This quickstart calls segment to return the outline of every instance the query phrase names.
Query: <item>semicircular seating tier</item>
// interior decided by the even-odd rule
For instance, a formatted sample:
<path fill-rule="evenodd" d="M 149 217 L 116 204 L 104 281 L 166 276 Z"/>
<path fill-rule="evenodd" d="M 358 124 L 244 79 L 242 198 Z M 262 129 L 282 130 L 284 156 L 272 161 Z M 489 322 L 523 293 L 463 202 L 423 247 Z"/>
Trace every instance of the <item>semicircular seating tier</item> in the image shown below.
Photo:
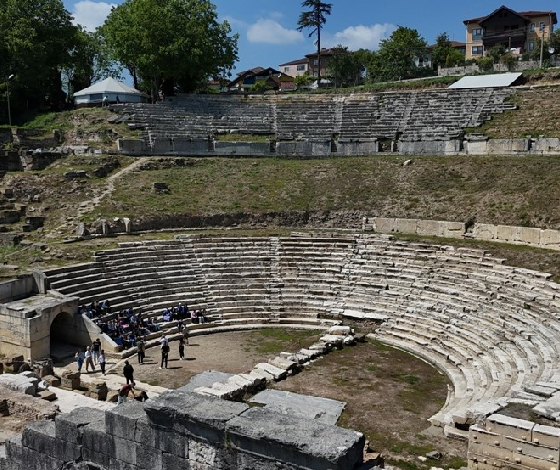
<path fill-rule="evenodd" d="M 46 273 L 52 288 L 65 294 L 79 296 L 82 302 L 109 299 L 115 310 L 131 306 L 147 315 L 157 315 L 162 308 L 184 302 L 193 308 L 206 308 L 210 321 L 208 328 L 242 324 L 246 327 L 276 324 L 317 326 L 322 319 L 358 318 L 379 322 L 375 337 L 381 341 L 410 352 L 430 362 L 446 373 L 453 384 L 444 407 L 430 419 L 433 424 L 460 429 L 479 409 L 518 398 L 536 401 L 540 399 L 531 389 L 540 384 L 560 383 L 559 359 L 560 349 L 559 285 L 551 281 L 549 274 L 509 266 L 481 250 L 403 241 L 382 235 L 295 234 L 287 237 L 240 238 L 228 237 L 179 236 L 174 240 L 121 243 L 118 249 L 97 252 L 93 263 L 55 269 Z"/>
<path fill-rule="evenodd" d="M 427 140 L 443 140 L 456 139 L 464 134 L 464 129 L 479 126 L 493 114 L 516 108 L 507 102 L 513 91 L 509 89 L 436 89 L 431 90 L 372 93 L 356 93 L 348 95 L 331 94 L 263 95 L 180 95 L 155 104 L 126 104 L 115 107 L 119 112 L 131 114 L 130 126 L 142 129 L 142 137 L 150 147 L 157 139 L 206 139 L 217 134 L 234 133 L 267 136 L 274 141 L 304 140 L 315 141 L 328 141 L 333 139 L 351 141 L 374 139 Z"/>

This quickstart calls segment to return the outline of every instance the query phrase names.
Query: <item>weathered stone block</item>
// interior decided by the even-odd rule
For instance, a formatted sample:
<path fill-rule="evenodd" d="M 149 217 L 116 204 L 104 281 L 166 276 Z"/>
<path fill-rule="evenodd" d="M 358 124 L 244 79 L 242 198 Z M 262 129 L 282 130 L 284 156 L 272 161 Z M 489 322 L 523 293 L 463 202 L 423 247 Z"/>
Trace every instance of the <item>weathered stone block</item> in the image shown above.
<path fill-rule="evenodd" d="M 241 415 L 230 420 L 227 424 L 227 431 L 230 443 L 239 451 L 282 461 L 289 465 L 300 466 L 317 470 L 326 469 L 335 469 L 340 470 L 352 468 L 362 461 L 364 442 L 364 436 L 360 433 L 321 423 L 314 420 L 300 419 L 274 412 L 264 408 L 251 408 Z"/>
<path fill-rule="evenodd" d="M 211 442 L 224 443 L 224 431 L 226 422 L 248 409 L 248 404 L 224 401 L 192 393 L 175 392 L 165 393 L 156 398 L 145 403 L 145 409 L 150 423 L 184 435 L 191 435 Z"/>
<path fill-rule="evenodd" d="M 82 438 L 84 429 L 91 423 L 105 423 L 105 413 L 104 411 L 91 408 L 79 408 L 68 413 L 58 415 L 55 420 L 55 432 L 57 438 L 78 444 L 82 444 Z"/>
<path fill-rule="evenodd" d="M 71 442 L 57 438 L 54 421 L 47 420 L 43 421 L 36 421 L 28 424 L 24 430 L 22 437 L 22 445 L 39 453 L 63 461 L 69 461 L 78 459 L 81 454 L 80 446 L 75 442 Z"/>
<path fill-rule="evenodd" d="M 82 453 L 84 459 L 109 469 L 109 461 L 110 443 L 111 441 L 110 437 L 106 432 L 105 416 L 103 412 L 102 415 L 98 421 L 93 421 L 83 427 L 82 440 Z"/>
<path fill-rule="evenodd" d="M 546 446 L 553 448 L 560 448 L 560 428 L 553 427 L 544 425 L 536 424 L 533 429 L 532 440 L 533 443 Z"/>
<path fill-rule="evenodd" d="M 535 423 L 525 420 L 513 418 L 504 415 L 494 414 L 487 418 L 486 425 L 486 430 L 499 434 L 525 441 L 530 441 L 532 437 L 532 433 Z"/>
<path fill-rule="evenodd" d="M 131 401 L 125 403 L 105 412 L 106 432 L 110 435 L 129 440 L 134 438 L 134 431 L 137 421 L 145 416 L 144 407 L 142 403 L 137 401 Z"/>
<path fill-rule="evenodd" d="M 187 456 L 189 440 L 181 434 L 169 431 L 169 429 L 157 426 L 151 423 L 146 416 L 137 420 L 134 439 L 139 444 L 147 443 L 163 453 L 176 456 L 182 459 Z"/>

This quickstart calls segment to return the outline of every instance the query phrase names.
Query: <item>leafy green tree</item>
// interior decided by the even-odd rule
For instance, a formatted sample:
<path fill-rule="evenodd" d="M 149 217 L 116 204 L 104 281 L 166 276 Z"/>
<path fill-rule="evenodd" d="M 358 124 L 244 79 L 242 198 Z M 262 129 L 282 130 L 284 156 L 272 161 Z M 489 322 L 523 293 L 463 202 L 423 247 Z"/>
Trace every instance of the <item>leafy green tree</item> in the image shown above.
<path fill-rule="evenodd" d="M 10 83 L 11 108 L 15 115 L 26 109 L 42 109 L 46 107 L 58 107 L 64 104 L 65 96 L 62 90 L 61 69 L 71 64 L 71 52 L 76 46 L 78 28 L 72 24 L 72 17 L 65 8 L 61 0 L 0 0 L 0 83 L 4 82 L 5 77 L 13 74 L 14 78 Z M 4 117 L 4 104 L 0 102 L 0 118 Z M 5 99 L 5 94 L 0 89 L 0 100 Z"/>
<path fill-rule="evenodd" d="M 462 52 L 452 47 L 448 54 L 445 61 L 445 66 L 447 67 L 451 67 L 456 66 L 465 65 L 465 56 Z"/>
<path fill-rule="evenodd" d="M 360 61 L 360 55 L 349 51 L 347 47 L 343 47 L 341 44 L 332 49 L 333 54 L 329 61 L 329 76 L 333 79 L 335 87 L 356 86 L 361 79 L 362 72 L 364 68 Z"/>
<path fill-rule="evenodd" d="M 102 36 L 97 32 L 88 32 L 78 27 L 75 33 L 74 47 L 69 52 L 70 57 L 69 62 L 62 67 L 63 81 L 69 97 L 76 91 L 90 86 L 92 83 L 110 76 L 116 79 L 122 79 L 122 67 L 116 62 L 111 60 L 107 53 Z"/>
<path fill-rule="evenodd" d="M 549 46 L 554 49 L 553 55 L 554 54 L 559 54 L 560 52 L 560 29 L 553 31 L 550 37 Z"/>
<path fill-rule="evenodd" d="M 186 92 L 192 92 L 205 85 L 209 77 L 228 75 L 237 59 L 237 35 L 232 36 L 230 26 L 226 21 L 218 23 L 216 8 L 209 0 L 125 0 L 122 4 L 112 10 L 101 30 L 112 57 L 122 63 L 134 78 L 136 87 L 139 79 L 150 84 L 152 98 L 156 99 L 160 86 L 166 94 L 171 95 L 177 89 Z"/>
<path fill-rule="evenodd" d="M 491 58 L 494 64 L 495 63 L 499 63 L 501 58 L 506 52 L 505 48 L 502 44 L 497 44 L 488 50 L 487 56 Z"/>
<path fill-rule="evenodd" d="M 454 50 L 451 44 L 448 34 L 444 32 L 437 37 L 435 46 L 433 48 L 431 53 L 432 63 L 435 69 L 437 70 L 438 66 L 444 66 L 450 53 Z"/>
<path fill-rule="evenodd" d="M 302 31 L 304 29 L 312 29 L 309 33 L 309 38 L 317 34 L 317 40 L 316 42 L 317 48 L 318 69 L 317 80 L 319 87 L 321 82 L 321 31 L 323 26 L 326 22 L 326 16 L 330 16 L 332 9 L 332 4 L 320 1 L 321 0 L 305 0 L 301 2 L 303 8 L 309 8 L 309 10 L 301 13 L 298 20 L 298 31 Z"/>
<path fill-rule="evenodd" d="M 426 54 L 427 46 L 426 42 L 415 29 L 399 26 L 392 34 L 389 38 L 383 39 L 378 50 L 374 56 L 368 72 L 375 81 L 386 81 L 408 79 L 417 77 L 425 74 L 425 71 L 419 69 L 415 63 L 415 58 L 424 57 Z"/>

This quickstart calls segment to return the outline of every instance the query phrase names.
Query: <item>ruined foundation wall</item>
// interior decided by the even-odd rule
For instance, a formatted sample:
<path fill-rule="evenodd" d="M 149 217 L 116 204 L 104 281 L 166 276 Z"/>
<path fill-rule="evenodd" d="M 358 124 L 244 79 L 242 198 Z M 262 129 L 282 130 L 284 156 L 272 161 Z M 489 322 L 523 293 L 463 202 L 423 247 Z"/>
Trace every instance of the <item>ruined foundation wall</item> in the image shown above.
<path fill-rule="evenodd" d="M 559 470 L 560 428 L 536 424 L 530 421 L 512 418 L 497 413 L 488 417 L 484 425 L 476 426 L 471 426 L 469 433 L 468 460 L 468 469 L 473 470 L 493 470 L 497 468 L 503 468 L 524 470 L 528 469 L 539 470 Z"/>
<path fill-rule="evenodd" d="M 62 468 L 69 470 L 95 469 L 100 470 L 175 470 L 187 468 L 199 470 L 278 470 L 349 470 L 362 462 L 364 438 L 360 433 L 293 416 L 279 414 L 264 408 L 250 408 L 244 403 L 230 402 L 189 393 L 173 391 L 142 404 L 138 402 L 126 403 L 106 412 L 82 407 L 68 414 L 58 415 L 55 421 L 38 421 L 28 425 L 20 438 L 7 441 L 5 459 L 0 459 L 0 470 L 58 470 Z"/>
<path fill-rule="evenodd" d="M 364 220 L 362 230 L 371 230 L 381 233 L 389 234 L 394 233 L 412 234 L 424 236 L 435 236 L 449 238 L 464 238 L 513 244 L 525 245 L 554 250 L 560 250 L 560 231 L 558 230 L 476 223 L 468 228 L 466 223 L 458 222 L 394 218 L 371 217 Z"/>

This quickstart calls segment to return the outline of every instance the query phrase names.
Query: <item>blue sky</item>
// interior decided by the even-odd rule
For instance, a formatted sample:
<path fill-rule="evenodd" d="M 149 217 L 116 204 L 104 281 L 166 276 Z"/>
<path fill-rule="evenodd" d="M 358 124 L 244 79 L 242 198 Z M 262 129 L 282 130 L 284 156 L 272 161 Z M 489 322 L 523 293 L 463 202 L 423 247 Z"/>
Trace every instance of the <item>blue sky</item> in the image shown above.
<path fill-rule="evenodd" d="M 432 44 L 440 33 L 447 32 L 452 40 L 465 41 L 465 28 L 463 20 L 486 15 L 503 4 L 516 11 L 532 10 L 557 11 L 559 4 L 557 0 L 513 0 L 506 3 L 502 1 L 474 0 L 463 2 L 448 0 L 330 0 L 332 11 L 322 32 L 322 47 L 328 47 L 341 44 L 355 50 L 361 47 L 376 50 L 381 39 L 389 36 L 396 27 L 404 26 L 416 29 L 428 43 Z M 240 71 L 259 66 L 277 68 L 280 64 L 298 59 L 315 50 L 314 38 L 308 38 L 308 33 L 296 31 L 298 17 L 302 9 L 300 0 L 214 0 L 220 20 L 228 20 L 234 32 L 239 33 L 239 60 L 235 70 Z M 102 1 L 94 0 L 63 0 L 68 11 L 73 14 L 76 22 L 91 30 L 103 23 L 112 6 L 119 5 L 123 0 Z"/>

